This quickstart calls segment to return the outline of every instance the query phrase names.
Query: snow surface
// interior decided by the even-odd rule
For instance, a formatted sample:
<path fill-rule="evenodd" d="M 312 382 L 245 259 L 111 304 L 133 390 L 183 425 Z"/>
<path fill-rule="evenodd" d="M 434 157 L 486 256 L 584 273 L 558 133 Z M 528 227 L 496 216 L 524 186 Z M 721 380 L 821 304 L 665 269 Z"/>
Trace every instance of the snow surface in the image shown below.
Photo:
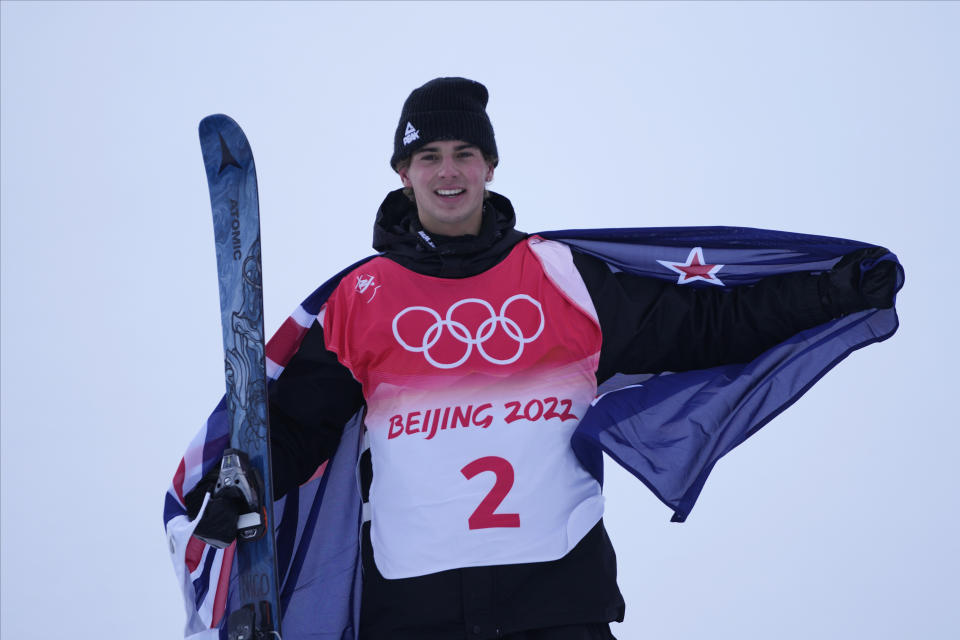
<path fill-rule="evenodd" d="M 619 639 L 834 638 L 949 638 L 960 628 L 957 426 L 951 365 L 957 354 L 955 275 L 960 147 L 957 69 L 960 7 L 957 3 L 541 3 L 307 4 L 4 2 L 0 6 L 2 314 L 0 637 L 24 639 L 64 637 L 166 639 L 179 637 L 184 617 L 162 530 L 161 501 L 181 453 L 223 388 L 215 266 L 208 199 L 195 127 L 204 115 L 224 111 L 239 121 L 251 139 L 259 170 L 268 332 L 321 280 L 368 252 L 373 214 L 384 193 L 400 183 L 387 164 L 400 106 L 411 89 L 438 75 L 463 75 L 485 82 L 502 159 L 493 188 L 514 200 L 522 229 L 720 224 L 764 227 L 860 239 L 891 247 L 907 268 L 899 334 L 843 363 L 784 415 L 718 465 L 687 524 L 669 524 L 670 513 L 639 483 L 608 464 L 608 529 L 617 549 L 628 618 L 614 629 Z"/>

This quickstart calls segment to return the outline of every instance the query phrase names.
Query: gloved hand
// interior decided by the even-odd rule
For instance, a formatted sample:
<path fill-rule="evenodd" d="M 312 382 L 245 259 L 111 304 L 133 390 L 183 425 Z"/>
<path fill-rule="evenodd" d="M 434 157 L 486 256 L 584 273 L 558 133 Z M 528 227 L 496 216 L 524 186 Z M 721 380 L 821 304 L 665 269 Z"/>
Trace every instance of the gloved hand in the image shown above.
<path fill-rule="evenodd" d="M 841 317 L 853 312 L 873 308 L 883 309 L 892 307 L 897 289 L 897 265 L 890 260 L 878 261 L 881 257 L 889 253 L 886 249 L 878 247 L 868 247 L 847 254 L 828 271 L 820 275 L 818 285 L 821 302 L 832 318 Z"/>
<path fill-rule="evenodd" d="M 238 534 L 238 523 L 240 515 L 247 513 L 251 510 L 237 487 L 226 487 L 215 495 L 211 496 L 195 529 L 193 535 L 208 544 L 221 549 L 230 545 L 236 538 Z"/>
<path fill-rule="evenodd" d="M 248 514 L 252 512 L 259 513 L 259 493 L 263 492 L 258 482 L 250 482 L 246 459 L 243 455 L 243 464 L 234 469 L 230 484 L 218 486 L 221 475 L 222 462 L 211 468 L 192 490 L 183 497 L 187 508 L 188 515 L 192 520 L 201 517 L 192 535 L 217 548 L 226 548 L 238 537 L 238 521 L 241 515 Z M 212 495 L 203 508 L 204 502 L 208 493 Z M 244 489 L 250 494 L 245 496 Z M 229 450 L 224 454 L 235 452 Z M 251 531 L 247 537 L 254 535 Z"/>

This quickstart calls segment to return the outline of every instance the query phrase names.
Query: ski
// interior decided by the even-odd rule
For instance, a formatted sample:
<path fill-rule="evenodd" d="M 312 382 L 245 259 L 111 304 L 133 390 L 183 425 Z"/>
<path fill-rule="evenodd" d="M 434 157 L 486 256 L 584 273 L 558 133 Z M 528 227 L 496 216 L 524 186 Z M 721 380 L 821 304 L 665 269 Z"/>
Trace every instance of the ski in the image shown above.
<path fill-rule="evenodd" d="M 210 195 L 216 248 L 226 382 L 226 402 L 230 427 L 230 449 L 224 455 L 218 486 L 234 483 L 250 474 L 261 491 L 262 503 L 253 505 L 255 512 L 241 516 L 235 561 L 237 582 L 230 585 L 238 591 L 230 594 L 231 613 L 227 621 L 228 639 L 233 640 L 262 640 L 280 638 L 280 615 L 273 518 L 267 384 L 265 365 L 259 212 L 256 171 L 251 149 L 244 133 L 237 123 L 227 116 L 218 114 L 205 117 L 199 124 L 199 135 Z"/>

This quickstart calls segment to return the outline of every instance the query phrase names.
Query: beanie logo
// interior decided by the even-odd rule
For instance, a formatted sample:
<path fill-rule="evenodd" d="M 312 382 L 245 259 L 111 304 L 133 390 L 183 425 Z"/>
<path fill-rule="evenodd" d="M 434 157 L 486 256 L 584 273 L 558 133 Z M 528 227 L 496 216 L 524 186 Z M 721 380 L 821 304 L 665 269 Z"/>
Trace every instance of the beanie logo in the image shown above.
<path fill-rule="evenodd" d="M 415 128 L 409 120 L 406 126 L 405 133 L 403 140 L 403 143 L 405 146 L 416 140 L 420 137 L 419 131 Z"/>

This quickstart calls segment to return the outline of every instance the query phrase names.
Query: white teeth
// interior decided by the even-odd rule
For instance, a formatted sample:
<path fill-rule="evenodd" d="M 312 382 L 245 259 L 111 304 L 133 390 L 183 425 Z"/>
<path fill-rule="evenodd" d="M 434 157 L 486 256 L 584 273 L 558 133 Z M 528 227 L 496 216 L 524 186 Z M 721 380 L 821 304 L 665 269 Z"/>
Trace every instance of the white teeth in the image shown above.
<path fill-rule="evenodd" d="M 464 191 L 463 189 L 440 189 L 435 192 L 441 196 L 453 196 L 458 195 Z"/>

